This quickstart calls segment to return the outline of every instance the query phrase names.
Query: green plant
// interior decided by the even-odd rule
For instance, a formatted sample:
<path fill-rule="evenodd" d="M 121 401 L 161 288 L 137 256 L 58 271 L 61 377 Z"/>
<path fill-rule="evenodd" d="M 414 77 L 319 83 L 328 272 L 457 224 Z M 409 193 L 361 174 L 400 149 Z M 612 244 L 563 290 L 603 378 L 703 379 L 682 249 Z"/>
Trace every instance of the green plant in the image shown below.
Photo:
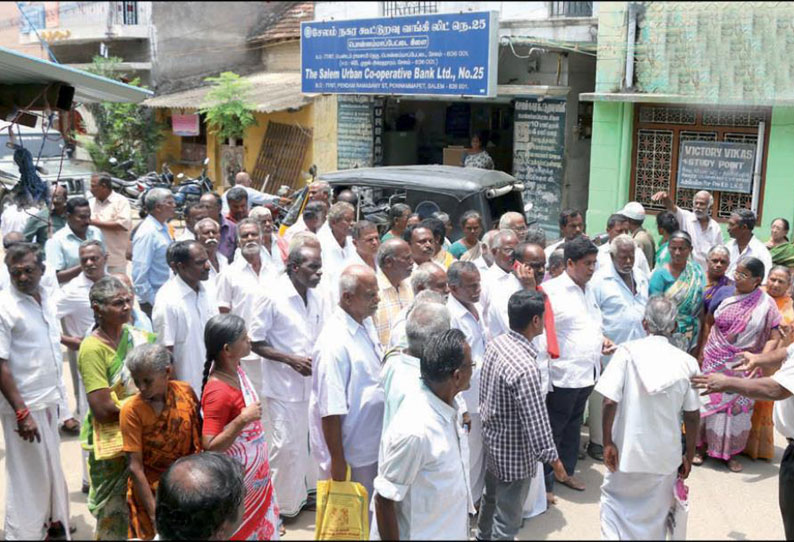
<path fill-rule="evenodd" d="M 133 163 L 131 169 L 140 175 L 150 169 L 156 152 L 164 138 L 164 128 L 162 124 L 155 121 L 152 111 L 146 107 L 131 103 L 115 103 L 104 102 L 85 105 L 96 121 L 97 132 L 92 141 L 88 138 L 77 138 L 85 146 L 96 168 L 101 171 L 105 171 L 117 176 L 124 176 L 127 172 L 117 165 L 131 159 Z M 124 80 L 124 74 L 119 71 L 118 66 L 122 59 L 115 57 L 105 58 L 96 55 L 88 71 L 111 79 Z M 128 82 L 131 86 L 142 86 L 138 77 Z M 110 163 L 110 157 L 116 158 L 117 166 Z"/>
<path fill-rule="evenodd" d="M 255 125 L 254 106 L 246 102 L 247 93 L 252 89 L 252 84 L 233 72 L 224 72 L 216 77 L 208 77 L 203 80 L 213 85 L 207 94 L 199 111 L 205 115 L 208 129 L 223 141 L 231 138 L 242 139 L 246 128 L 251 125 Z"/>

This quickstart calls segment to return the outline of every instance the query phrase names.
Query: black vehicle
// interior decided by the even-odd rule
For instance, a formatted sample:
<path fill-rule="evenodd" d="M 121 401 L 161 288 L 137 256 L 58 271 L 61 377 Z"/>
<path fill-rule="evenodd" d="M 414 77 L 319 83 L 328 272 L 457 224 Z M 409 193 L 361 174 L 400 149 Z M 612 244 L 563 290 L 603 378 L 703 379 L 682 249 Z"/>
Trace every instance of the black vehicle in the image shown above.
<path fill-rule="evenodd" d="M 328 182 L 336 193 L 348 187 L 359 195 L 358 218 L 375 222 L 383 234 L 388 227 L 387 213 L 390 206 L 396 203 L 406 203 L 416 212 L 425 217 L 438 210 L 448 213 L 453 225 L 453 238 L 462 236 L 459 221 L 462 214 L 469 210 L 477 210 L 482 216 L 486 231 L 504 212 L 513 211 L 524 214 L 530 206 L 525 206 L 522 198 L 523 184 L 512 176 L 500 171 L 437 165 L 415 165 L 352 169 L 320 175 L 317 179 Z"/>

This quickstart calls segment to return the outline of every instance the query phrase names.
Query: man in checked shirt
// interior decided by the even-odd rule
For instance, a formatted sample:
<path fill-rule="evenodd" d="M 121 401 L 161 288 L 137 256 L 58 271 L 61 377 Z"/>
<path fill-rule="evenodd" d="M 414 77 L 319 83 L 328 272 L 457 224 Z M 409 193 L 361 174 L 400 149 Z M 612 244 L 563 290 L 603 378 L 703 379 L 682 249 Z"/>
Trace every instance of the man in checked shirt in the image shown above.
<path fill-rule="evenodd" d="M 531 343 L 532 339 L 543 332 L 544 293 L 536 291 L 520 290 L 511 296 L 508 303 L 509 331 L 488 343 L 483 360 L 480 388 L 480 410 L 487 465 L 476 536 L 477 540 L 513 540 L 521 527 L 523 505 L 539 461 L 551 465 L 558 481 L 562 482 L 569 478 L 556 450 L 542 390 L 540 374 L 535 361 L 538 353 Z"/>

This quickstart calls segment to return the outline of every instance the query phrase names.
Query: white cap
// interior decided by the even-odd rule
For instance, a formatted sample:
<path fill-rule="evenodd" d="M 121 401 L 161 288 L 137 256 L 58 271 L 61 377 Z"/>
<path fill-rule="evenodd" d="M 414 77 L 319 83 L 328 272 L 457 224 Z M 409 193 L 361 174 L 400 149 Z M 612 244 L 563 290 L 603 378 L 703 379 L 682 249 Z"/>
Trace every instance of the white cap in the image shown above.
<path fill-rule="evenodd" d="M 630 219 L 641 222 L 645 220 L 645 209 L 641 203 L 633 201 L 626 204 L 625 207 L 618 213 Z"/>

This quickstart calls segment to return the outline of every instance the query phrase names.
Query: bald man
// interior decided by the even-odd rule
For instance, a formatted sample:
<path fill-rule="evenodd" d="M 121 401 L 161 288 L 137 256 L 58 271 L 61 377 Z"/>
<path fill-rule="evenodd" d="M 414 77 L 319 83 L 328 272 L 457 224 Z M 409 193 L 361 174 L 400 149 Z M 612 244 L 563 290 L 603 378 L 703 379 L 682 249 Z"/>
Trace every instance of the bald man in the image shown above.
<path fill-rule="evenodd" d="M 280 197 L 270 194 L 264 193 L 252 188 L 252 180 L 249 174 L 245 171 L 241 171 L 235 175 L 235 185 L 244 188 L 247 193 L 248 210 L 250 211 L 252 207 L 260 205 L 267 205 L 269 204 L 278 205 L 280 201 Z M 222 212 L 224 216 L 229 215 L 229 208 L 227 198 L 228 189 L 222 196 Z"/>
<path fill-rule="evenodd" d="M 348 464 L 351 468 L 351 479 L 363 485 L 371 495 L 376 473 L 384 407 L 384 395 L 379 380 L 383 351 L 371 318 L 378 306 L 378 283 L 374 271 L 367 266 L 350 265 L 342 273 L 340 279 L 340 300 L 332 315 L 326 322 L 316 342 L 313 354 L 312 385 L 309 403 L 311 450 L 320 467 L 321 479 L 345 480 Z"/>

